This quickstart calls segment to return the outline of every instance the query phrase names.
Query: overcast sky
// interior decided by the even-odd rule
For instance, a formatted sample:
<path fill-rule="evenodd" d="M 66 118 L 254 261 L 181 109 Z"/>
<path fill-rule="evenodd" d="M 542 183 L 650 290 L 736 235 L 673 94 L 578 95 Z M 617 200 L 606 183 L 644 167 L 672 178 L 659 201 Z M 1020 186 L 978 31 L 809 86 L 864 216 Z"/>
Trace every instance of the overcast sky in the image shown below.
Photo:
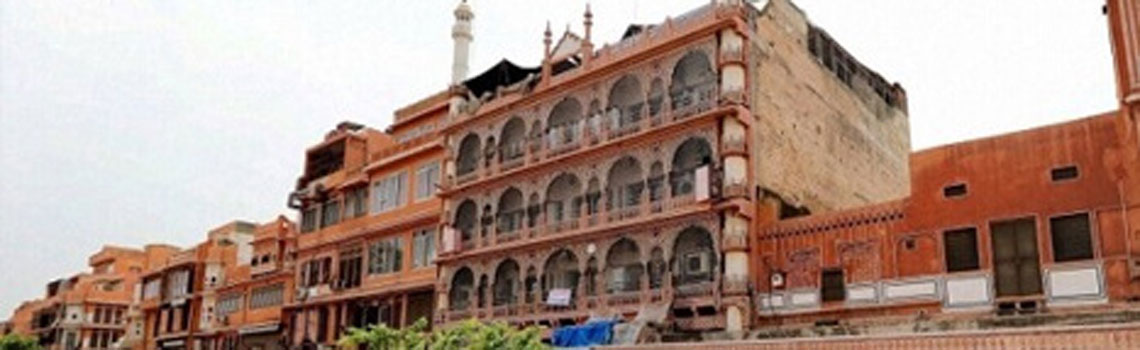
<path fill-rule="evenodd" d="M 233 219 L 264 221 L 286 211 L 285 199 L 300 171 L 303 152 L 337 122 L 351 119 L 380 129 L 390 124 L 393 110 L 444 88 L 450 75 L 452 0 L 408 1 L 45 1 L 0 1 L 0 298 L 0 320 L 22 300 L 39 296 L 48 280 L 86 270 L 86 257 L 104 244 L 132 245 L 159 241 L 184 246 L 203 240 L 208 229 Z M 1100 0 L 864 0 L 858 1 L 798 0 L 799 6 L 861 61 L 908 90 L 913 144 L 916 149 L 1086 116 L 1115 108 L 1110 51 Z M 542 29 L 549 18 L 558 34 L 568 25 L 580 33 L 585 0 L 471 0 L 476 13 L 471 71 L 476 74 L 504 56 L 522 64 L 537 64 L 542 50 Z M 657 22 L 709 2 L 705 0 L 594 0 L 595 41 L 614 42 L 630 22 Z"/>

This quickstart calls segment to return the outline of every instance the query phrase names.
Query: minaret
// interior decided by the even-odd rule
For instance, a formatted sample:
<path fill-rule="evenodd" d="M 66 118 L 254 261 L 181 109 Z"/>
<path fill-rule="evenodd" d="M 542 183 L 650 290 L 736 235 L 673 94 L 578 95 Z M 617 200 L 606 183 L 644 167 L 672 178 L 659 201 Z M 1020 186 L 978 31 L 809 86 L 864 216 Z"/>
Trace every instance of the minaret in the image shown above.
<path fill-rule="evenodd" d="M 594 49 L 592 41 L 592 34 L 593 16 L 589 2 L 586 5 L 586 10 L 584 16 L 584 38 L 581 47 L 581 52 L 580 54 L 583 65 L 588 65 L 592 57 Z"/>
<path fill-rule="evenodd" d="M 552 33 L 549 20 L 547 22 L 546 28 L 544 32 L 544 55 L 541 74 L 541 83 L 544 85 L 548 84 L 552 75 L 552 64 L 553 64 L 551 55 Z"/>
<path fill-rule="evenodd" d="M 470 44 L 473 40 L 472 29 L 471 25 L 474 15 L 466 0 L 463 0 L 454 11 L 455 21 L 452 30 L 452 37 L 454 42 L 452 74 L 451 85 L 459 84 L 467 78 L 468 71 L 469 51 Z"/>

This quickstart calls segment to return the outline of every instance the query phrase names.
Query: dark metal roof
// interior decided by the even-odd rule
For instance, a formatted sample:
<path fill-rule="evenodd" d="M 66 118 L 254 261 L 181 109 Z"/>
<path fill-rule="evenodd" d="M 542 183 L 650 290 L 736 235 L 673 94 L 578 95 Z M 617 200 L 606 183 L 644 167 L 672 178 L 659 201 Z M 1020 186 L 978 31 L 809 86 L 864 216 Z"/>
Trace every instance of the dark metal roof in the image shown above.
<path fill-rule="evenodd" d="M 494 92 L 500 86 L 507 86 L 512 85 L 524 79 L 530 74 L 536 74 L 540 72 L 540 68 L 531 68 L 521 67 L 506 59 L 502 59 L 501 61 L 482 73 L 463 82 L 463 85 L 478 98 L 487 92 Z"/>

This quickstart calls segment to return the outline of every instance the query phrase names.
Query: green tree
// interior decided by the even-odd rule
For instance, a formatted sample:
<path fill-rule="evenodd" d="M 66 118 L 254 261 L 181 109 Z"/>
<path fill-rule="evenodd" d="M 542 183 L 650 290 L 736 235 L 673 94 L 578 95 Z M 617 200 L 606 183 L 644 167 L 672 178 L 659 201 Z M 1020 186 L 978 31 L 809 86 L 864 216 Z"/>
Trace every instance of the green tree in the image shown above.
<path fill-rule="evenodd" d="M 532 326 L 521 330 L 501 322 L 483 323 L 473 319 L 442 329 L 437 330 L 430 334 L 423 333 L 427 326 L 427 320 L 421 319 L 411 326 L 404 329 L 393 329 L 383 325 L 375 325 L 365 328 L 351 328 L 339 342 L 341 346 L 352 348 L 364 345 L 367 350 L 494 350 L 546 350 L 551 348 L 542 342 L 540 329 Z"/>
<path fill-rule="evenodd" d="M 40 350 L 41 348 L 36 337 L 17 335 L 19 334 L 8 334 L 0 337 L 0 350 Z"/>

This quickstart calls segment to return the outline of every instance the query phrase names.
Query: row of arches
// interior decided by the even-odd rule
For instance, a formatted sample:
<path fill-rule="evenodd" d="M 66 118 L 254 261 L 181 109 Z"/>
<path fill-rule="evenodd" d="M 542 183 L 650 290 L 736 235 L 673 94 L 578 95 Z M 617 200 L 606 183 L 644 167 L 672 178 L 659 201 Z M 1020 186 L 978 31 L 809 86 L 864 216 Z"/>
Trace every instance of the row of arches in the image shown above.
<path fill-rule="evenodd" d="M 601 257 L 601 267 L 597 257 L 590 255 L 583 269 L 579 263 L 579 254 L 565 248 L 555 250 L 541 263 L 541 270 L 536 266 L 523 266 L 514 258 L 506 258 L 499 262 L 490 274 L 480 274 L 477 281 L 475 271 L 467 266 L 461 267 L 451 276 L 448 293 L 449 305 L 451 310 L 464 310 L 474 305 L 480 307 L 542 302 L 543 296 L 556 289 L 570 290 L 575 297 L 581 292 L 588 296 L 638 291 L 644 286 L 650 289 L 662 289 L 668 278 L 674 287 L 715 281 L 721 259 L 712 234 L 705 227 L 691 226 L 680 232 L 674 240 L 669 255 L 659 246 L 653 247 L 644 255 L 639 242 L 629 238 L 618 238 Z"/>
<path fill-rule="evenodd" d="M 604 204 L 610 211 L 639 205 L 647 190 L 649 201 L 657 201 L 663 199 L 667 193 L 675 197 L 691 194 L 695 189 L 695 169 L 713 164 L 713 151 L 710 142 L 702 137 L 691 137 L 682 142 L 674 151 L 669 172 L 665 172 L 663 162 L 655 161 L 646 168 L 638 158 L 631 156 L 624 156 L 611 163 L 606 175 L 604 184 L 595 176 L 584 182 L 573 172 L 564 172 L 554 177 L 548 184 L 543 194 L 535 191 L 524 197 L 523 191 L 512 185 L 500 194 L 494 208 L 490 202 L 483 205 L 483 216 L 479 216 L 479 206 L 473 198 L 464 200 L 456 207 L 452 224 L 460 231 L 462 240 L 472 240 L 480 223 L 489 224 L 493 221 L 498 233 L 509 233 L 527 227 L 536 227 L 540 215 L 545 214 L 547 222 L 558 222 L 579 218 L 584 213 L 590 215 L 600 212 Z"/>
<path fill-rule="evenodd" d="M 648 104 L 649 115 L 657 115 L 662 111 L 667 95 L 670 102 L 670 107 L 675 110 L 693 102 L 699 90 L 715 89 L 717 77 L 707 53 L 701 50 L 692 50 L 681 57 L 674 66 L 667 92 L 665 88 L 665 82 L 660 78 L 653 79 L 646 88 L 637 75 L 627 74 L 619 78 L 610 88 L 604 109 L 599 101 L 593 100 L 585 107 L 576 97 L 563 98 L 551 108 L 544 125 L 542 120 L 534 120 L 528 128 L 522 117 L 514 116 L 505 123 L 498 134 L 498 142 L 493 135 L 483 139 L 473 131 L 460 140 L 456 161 L 456 176 L 467 175 L 480 167 L 480 159 L 489 160 L 497 155 L 500 162 L 517 159 L 525 154 L 524 145 L 527 139 L 537 140 L 548 136 L 548 142 L 553 145 L 569 143 L 580 138 L 578 125 L 589 117 L 602 115 L 604 110 L 610 117 L 611 128 L 620 128 L 641 121 L 643 108 Z M 597 119 L 591 123 L 600 123 Z"/>

